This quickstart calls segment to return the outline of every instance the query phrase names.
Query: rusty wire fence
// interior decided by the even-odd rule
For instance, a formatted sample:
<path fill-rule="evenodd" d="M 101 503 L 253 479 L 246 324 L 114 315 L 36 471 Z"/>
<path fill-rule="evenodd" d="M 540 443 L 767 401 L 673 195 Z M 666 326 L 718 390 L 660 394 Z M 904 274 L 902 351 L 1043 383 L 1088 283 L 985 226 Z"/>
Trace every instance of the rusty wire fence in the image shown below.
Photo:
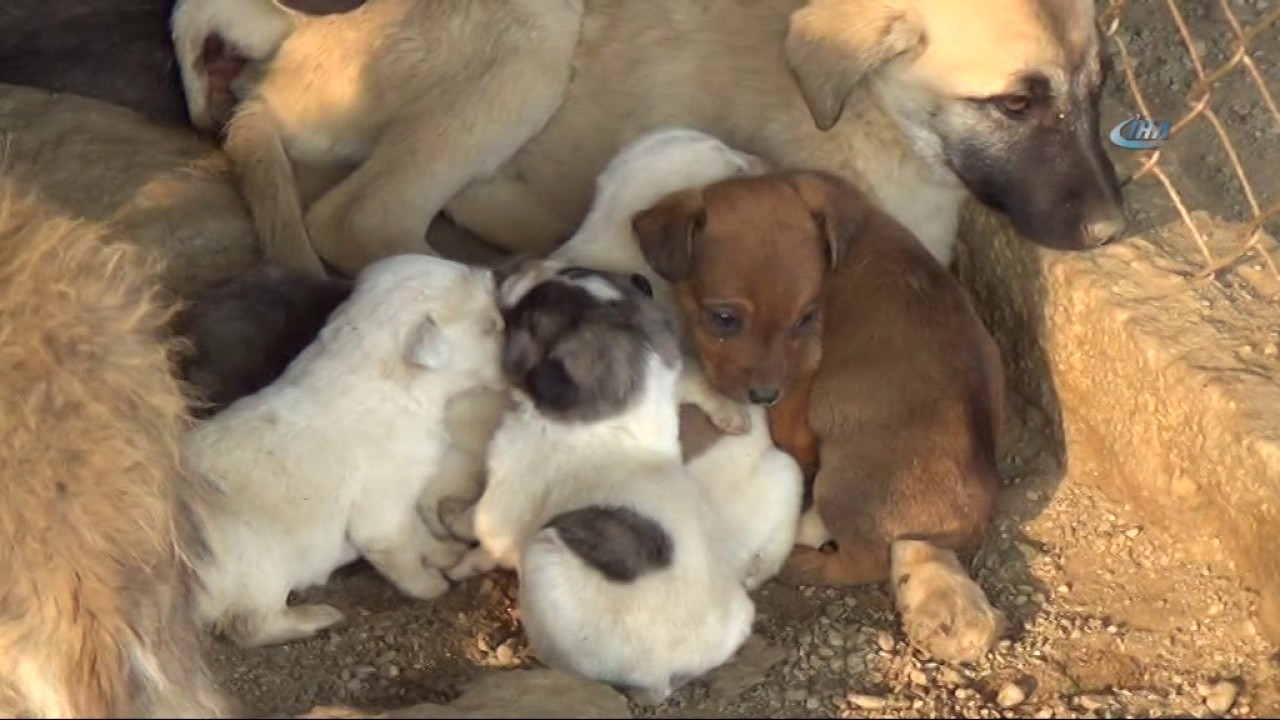
<path fill-rule="evenodd" d="M 1244 74 L 1256 113 L 1249 118 L 1254 123 L 1275 123 L 1266 133 L 1280 136 L 1280 110 L 1272 84 L 1280 85 L 1280 63 L 1275 62 L 1280 50 L 1280 2 L 1256 0 L 1243 9 L 1241 0 L 1105 0 L 1099 20 L 1115 50 L 1117 79 L 1126 86 L 1131 99 L 1144 118 L 1171 119 L 1169 142 L 1157 149 L 1140 151 L 1138 167 L 1125 181 L 1152 180 L 1160 184 L 1205 258 L 1199 278 L 1208 279 L 1246 259 L 1257 258 L 1280 280 L 1280 253 L 1274 240 L 1265 242 L 1267 228 L 1280 222 L 1280 185 L 1269 178 L 1256 179 L 1246 171 L 1250 158 L 1242 158 L 1229 126 L 1240 118 L 1224 119 L 1222 110 L 1215 108 L 1215 93 L 1230 81 L 1238 95 Z M 1239 238 L 1232 249 L 1213 252 L 1194 210 L 1201 209 L 1219 212 L 1218 208 L 1197 208 L 1190 205 L 1178 173 L 1171 170 L 1165 156 L 1196 123 L 1207 123 L 1217 141 L 1204 155 L 1226 165 L 1244 198 L 1241 217 L 1231 219 L 1244 222 Z M 1146 28 L 1156 16 L 1178 35 L 1188 63 L 1180 86 L 1186 86 L 1180 118 L 1159 118 L 1143 85 L 1165 58 L 1152 58 L 1130 48 L 1134 34 L 1164 32 L 1159 28 Z M 1198 37 L 1188 19 L 1214 12 L 1218 30 L 1210 37 Z M 1274 68 L 1260 68 L 1257 58 L 1269 55 Z M 1218 52 L 1207 52 L 1210 41 Z M 1172 71 L 1164 66 L 1157 70 L 1166 74 Z M 1224 22 L 1229 34 L 1221 34 Z"/>

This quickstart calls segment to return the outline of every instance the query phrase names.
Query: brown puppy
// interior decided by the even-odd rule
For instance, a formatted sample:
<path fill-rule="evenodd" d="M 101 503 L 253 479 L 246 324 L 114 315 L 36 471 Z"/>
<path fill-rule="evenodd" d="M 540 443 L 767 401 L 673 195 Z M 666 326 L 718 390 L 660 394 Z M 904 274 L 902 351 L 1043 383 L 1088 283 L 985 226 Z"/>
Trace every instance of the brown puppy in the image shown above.
<path fill-rule="evenodd" d="M 940 659 L 965 662 L 986 653 L 1006 624 L 961 566 L 957 553 L 973 552 L 984 538 L 1000 485 L 995 456 L 1004 385 L 998 351 L 961 287 L 905 227 L 876 207 L 849 182 L 819 171 L 793 171 L 749 178 L 736 178 L 668 197 L 633 221 L 640 243 L 654 269 L 674 283 L 712 385 L 727 396 L 767 404 L 775 443 L 794 455 L 814 480 L 814 505 L 803 519 L 797 547 L 781 578 L 799 584 L 855 585 L 890 580 L 909 639 Z M 826 554 L 817 549 L 832 538 L 839 550 Z"/>

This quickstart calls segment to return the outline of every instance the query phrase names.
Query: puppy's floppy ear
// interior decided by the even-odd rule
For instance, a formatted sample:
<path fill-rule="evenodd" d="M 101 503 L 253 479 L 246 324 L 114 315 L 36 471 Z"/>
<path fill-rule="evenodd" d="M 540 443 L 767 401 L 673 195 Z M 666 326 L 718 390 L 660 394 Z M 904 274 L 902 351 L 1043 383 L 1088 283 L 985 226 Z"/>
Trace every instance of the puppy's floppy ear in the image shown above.
<path fill-rule="evenodd" d="M 700 189 L 691 189 L 670 194 L 650 208 L 635 215 L 632 220 L 632 227 L 643 255 L 654 271 L 669 282 L 678 282 L 687 277 L 691 269 L 694 237 L 702 228 L 705 222 L 705 206 Z"/>
<path fill-rule="evenodd" d="M 405 359 L 412 364 L 430 370 L 440 370 L 450 361 L 452 350 L 449 342 L 434 316 L 428 314 L 417 326 L 410 331 L 405 351 Z"/>
<path fill-rule="evenodd" d="M 803 170 L 787 173 L 784 177 L 808 207 L 822 233 L 830 266 L 834 268 L 847 256 L 850 243 L 863 226 L 870 202 L 862 192 L 847 180 L 828 172 L 815 170 Z"/>
<path fill-rule="evenodd" d="M 797 81 L 817 128 L 826 131 L 835 125 L 852 90 L 867 74 L 891 59 L 917 48 L 925 41 L 922 27 L 894 0 L 879 0 L 875 2 L 851 2 L 847 0 L 809 0 L 808 4 L 792 13 L 784 48 L 788 63 Z"/>

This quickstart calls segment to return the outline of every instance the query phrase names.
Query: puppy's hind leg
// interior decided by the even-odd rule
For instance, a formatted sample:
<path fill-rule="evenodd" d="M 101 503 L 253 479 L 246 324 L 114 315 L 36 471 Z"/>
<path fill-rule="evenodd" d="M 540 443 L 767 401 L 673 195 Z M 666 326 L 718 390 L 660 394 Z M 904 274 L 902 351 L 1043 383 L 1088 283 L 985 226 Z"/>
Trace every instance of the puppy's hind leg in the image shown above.
<path fill-rule="evenodd" d="M 826 552 L 802 546 L 794 547 L 790 556 L 777 577 L 780 582 L 791 585 L 843 586 L 856 586 L 883 582 L 889 578 L 889 566 L 888 549 L 882 543 L 852 539 L 840 539 L 835 552 Z"/>
<path fill-rule="evenodd" d="M 1004 615 L 990 604 L 982 590 L 961 565 L 955 552 L 919 540 L 898 540 L 891 547 L 891 587 L 907 636 L 912 643 L 939 659 L 948 662 L 971 662 L 985 655 L 1006 631 L 1007 621 Z"/>
<path fill-rule="evenodd" d="M 238 645 L 245 648 L 253 648 L 286 643 L 309 638 L 326 629 L 342 623 L 344 619 L 343 613 L 335 607 L 325 604 L 309 604 L 289 606 L 282 603 L 278 608 L 268 609 L 262 608 L 229 613 L 229 619 L 218 625 L 217 629 Z"/>
<path fill-rule="evenodd" d="M 326 277 L 326 270 L 311 244 L 303 218 L 298 189 L 291 162 L 285 150 L 278 122 L 267 105 L 260 100 L 250 99 L 243 103 L 228 126 L 224 149 L 235 166 L 243 194 L 251 212 L 267 260 L 321 278 Z"/>

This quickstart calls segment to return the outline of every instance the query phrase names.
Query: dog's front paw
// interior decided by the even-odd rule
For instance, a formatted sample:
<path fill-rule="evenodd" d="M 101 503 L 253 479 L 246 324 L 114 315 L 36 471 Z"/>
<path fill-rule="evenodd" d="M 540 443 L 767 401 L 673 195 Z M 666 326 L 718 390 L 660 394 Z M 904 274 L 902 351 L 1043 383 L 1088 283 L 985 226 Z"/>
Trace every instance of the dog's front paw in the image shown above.
<path fill-rule="evenodd" d="M 910 642 L 938 660 L 958 663 L 973 662 L 987 654 L 1007 631 L 1008 623 L 1004 614 L 990 604 L 981 588 L 958 566 L 930 563 L 907 572 L 895 573 L 892 579 L 903 628 Z"/>
<path fill-rule="evenodd" d="M 433 600 L 443 595 L 450 588 L 450 584 L 442 572 L 434 568 L 423 567 L 421 573 L 416 573 L 411 577 L 398 578 L 395 583 L 404 594 L 422 600 Z"/>
<path fill-rule="evenodd" d="M 717 429 L 724 433 L 734 435 L 743 435 L 749 432 L 752 426 L 751 418 L 747 408 L 730 400 L 716 396 L 711 398 L 706 398 L 700 403 L 700 407 Z"/>
<path fill-rule="evenodd" d="M 467 554 L 469 547 L 467 543 L 451 540 L 439 540 L 430 547 L 423 551 L 423 561 L 426 566 L 440 569 L 451 568 L 458 564 Z"/>
<path fill-rule="evenodd" d="M 459 582 L 484 574 L 494 569 L 497 565 L 497 560 L 482 546 L 476 546 L 469 551 L 458 564 L 446 571 L 445 575 L 452 581 Z"/>

